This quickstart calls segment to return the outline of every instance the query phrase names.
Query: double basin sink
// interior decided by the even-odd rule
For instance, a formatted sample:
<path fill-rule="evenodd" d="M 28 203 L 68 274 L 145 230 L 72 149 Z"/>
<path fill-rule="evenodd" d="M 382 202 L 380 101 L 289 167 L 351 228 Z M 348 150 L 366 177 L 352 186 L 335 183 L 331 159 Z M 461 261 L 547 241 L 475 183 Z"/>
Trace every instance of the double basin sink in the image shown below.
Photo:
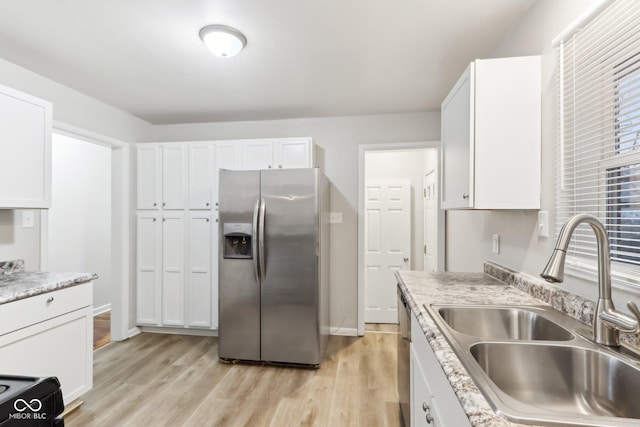
<path fill-rule="evenodd" d="M 640 359 L 620 349 L 605 348 L 587 339 L 592 333 L 584 324 L 550 307 L 538 306 L 485 306 L 441 305 L 433 304 L 425 307 L 448 341 L 452 348 L 496 413 L 514 422 L 527 424 L 597 426 L 640 426 Z"/>

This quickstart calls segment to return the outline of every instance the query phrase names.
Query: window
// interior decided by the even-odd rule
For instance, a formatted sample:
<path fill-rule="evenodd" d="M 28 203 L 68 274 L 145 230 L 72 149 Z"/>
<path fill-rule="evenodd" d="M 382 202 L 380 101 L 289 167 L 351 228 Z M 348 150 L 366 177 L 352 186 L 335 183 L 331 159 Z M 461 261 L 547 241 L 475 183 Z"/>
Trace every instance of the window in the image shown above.
<path fill-rule="evenodd" d="M 573 214 L 585 212 L 595 215 L 604 223 L 609 235 L 614 283 L 636 286 L 640 285 L 640 30 L 640 8 L 635 0 L 606 1 L 598 14 L 580 27 L 572 30 L 561 39 L 557 49 L 559 108 L 559 153 L 557 203 L 557 230 Z M 588 226 L 580 226 L 573 237 L 567 261 L 569 271 L 595 280 L 597 251 L 595 237 Z"/>

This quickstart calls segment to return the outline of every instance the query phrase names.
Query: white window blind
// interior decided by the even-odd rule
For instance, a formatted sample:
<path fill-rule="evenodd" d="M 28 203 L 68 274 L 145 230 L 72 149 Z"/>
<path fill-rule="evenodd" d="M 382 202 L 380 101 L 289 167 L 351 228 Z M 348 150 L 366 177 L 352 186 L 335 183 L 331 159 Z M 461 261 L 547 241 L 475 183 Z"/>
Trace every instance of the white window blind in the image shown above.
<path fill-rule="evenodd" d="M 617 0 L 610 3 L 594 17 L 565 37 L 557 48 L 559 107 L 559 147 L 557 205 L 557 230 L 575 213 L 590 213 L 598 217 L 606 226 L 610 240 L 613 279 L 616 284 L 640 286 L 640 3 L 636 0 Z M 570 270 L 595 280 L 597 251 L 595 238 L 589 226 L 581 225 L 573 236 L 567 263 Z"/>

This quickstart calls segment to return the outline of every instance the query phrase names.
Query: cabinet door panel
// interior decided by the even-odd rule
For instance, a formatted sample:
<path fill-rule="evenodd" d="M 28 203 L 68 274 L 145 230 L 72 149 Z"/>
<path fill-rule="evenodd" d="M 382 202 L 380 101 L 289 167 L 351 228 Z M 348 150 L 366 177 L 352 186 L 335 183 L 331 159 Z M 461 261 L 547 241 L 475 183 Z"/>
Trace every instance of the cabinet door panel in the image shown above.
<path fill-rule="evenodd" d="M 160 218 L 157 214 L 138 213 L 137 224 L 137 323 L 149 325 L 160 325 L 161 283 L 162 276 L 161 272 L 162 260 L 161 256 L 162 250 L 162 232 Z"/>
<path fill-rule="evenodd" d="M 214 153 L 214 146 L 210 144 L 204 145 L 191 145 L 188 147 L 189 157 L 189 209 L 210 209 L 213 203 L 214 173 L 215 162 Z"/>
<path fill-rule="evenodd" d="M 93 363 L 91 354 L 93 333 L 92 308 L 89 306 L 82 309 L 71 312 L 0 337 L 0 365 L 4 374 L 47 377 L 56 376 L 61 381 L 64 402 L 68 403 L 77 398 L 92 388 Z"/>
<path fill-rule="evenodd" d="M 218 143 L 216 146 L 216 166 L 217 170 L 222 169 L 233 170 L 239 170 L 241 166 L 240 158 L 241 154 L 241 148 L 239 143 Z M 216 180 L 217 178 L 217 171 L 216 172 Z"/>
<path fill-rule="evenodd" d="M 183 209 L 185 205 L 185 168 L 184 147 L 180 145 L 176 146 L 164 146 L 163 151 L 162 198 L 162 209 Z"/>
<path fill-rule="evenodd" d="M 189 219 L 188 286 L 188 325 L 198 327 L 210 327 L 212 316 L 211 308 L 212 304 L 212 230 L 213 226 L 210 214 L 192 213 Z"/>
<path fill-rule="evenodd" d="M 175 213 L 173 214 L 164 214 L 162 222 L 162 251 L 163 255 L 162 260 L 162 322 L 165 325 L 176 326 L 184 326 L 184 217 L 182 213 Z"/>
<path fill-rule="evenodd" d="M 137 150 L 137 209 L 159 209 L 161 197 L 160 190 L 161 176 L 160 153 L 160 148 L 156 144 L 138 145 Z"/>
<path fill-rule="evenodd" d="M 270 141 L 248 141 L 242 143 L 242 170 L 256 170 L 269 169 L 273 167 L 273 143 Z"/>
<path fill-rule="evenodd" d="M 473 135 L 474 129 L 470 126 L 473 121 L 473 68 L 473 63 L 465 72 L 456 84 L 449 95 L 442 104 L 442 188 L 442 204 L 444 208 L 463 207 L 473 207 L 473 190 L 474 142 Z"/>
<path fill-rule="evenodd" d="M 0 157 L 3 161 L 0 171 L 0 180 L 3 184 L 0 194 L 0 208 L 48 208 L 50 204 L 51 180 L 51 143 L 52 121 L 51 104 L 42 100 L 0 85 Z"/>
<path fill-rule="evenodd" d="M 274 167 L 281 168 L 308 168 L 313 166 L 311 163 L 311 142 L 308 140 L 292 140 L 290 141 L 278 141 L 274 143 L 275 161 Z"/>

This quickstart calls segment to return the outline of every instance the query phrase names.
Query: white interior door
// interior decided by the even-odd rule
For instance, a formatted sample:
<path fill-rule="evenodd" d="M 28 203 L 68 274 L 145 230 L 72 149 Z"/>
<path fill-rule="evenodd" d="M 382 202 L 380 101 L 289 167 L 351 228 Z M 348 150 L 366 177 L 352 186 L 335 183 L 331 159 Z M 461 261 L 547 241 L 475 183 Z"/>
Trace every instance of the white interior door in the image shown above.
<path fill-rule="evenodd" d="M 365 323 L 397 323 L 397 304 L 395 270 L 410 269 L 411 251 L 411 215 L 410 180 L 367 180 L 365 188 Z"/>
<path fill-rule="evenodd" d="M 424 260 L 424 270 L 430 272 L 438 271 L 437 255 L 438 251 L 438 235 L 437 184 L 437 171 L 434 169 L 425 173 L 424 178 Z"/>

